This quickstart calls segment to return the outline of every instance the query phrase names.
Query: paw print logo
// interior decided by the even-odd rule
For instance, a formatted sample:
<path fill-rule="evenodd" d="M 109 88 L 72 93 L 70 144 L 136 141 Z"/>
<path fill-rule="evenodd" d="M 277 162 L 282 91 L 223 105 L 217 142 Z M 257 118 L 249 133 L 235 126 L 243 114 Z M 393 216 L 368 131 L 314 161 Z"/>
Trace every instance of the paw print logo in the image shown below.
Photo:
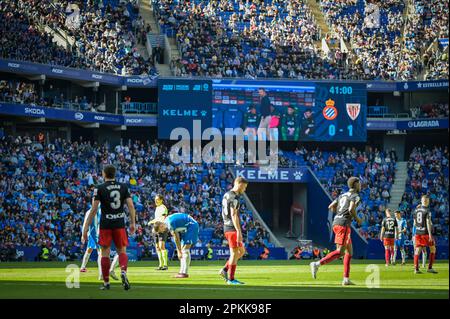
<path fill-rule="evenodd" d="M 292 175 L 294 175 L 294 179 L 297 180 L 301 180 L 303 176 L 303 173 L 301 171 L 297 171 Z"/>
<path fill-rule="evenodd" d="M 201 116 L 204 117 L 207 115 L 207 111 L 201 111 Z"/>

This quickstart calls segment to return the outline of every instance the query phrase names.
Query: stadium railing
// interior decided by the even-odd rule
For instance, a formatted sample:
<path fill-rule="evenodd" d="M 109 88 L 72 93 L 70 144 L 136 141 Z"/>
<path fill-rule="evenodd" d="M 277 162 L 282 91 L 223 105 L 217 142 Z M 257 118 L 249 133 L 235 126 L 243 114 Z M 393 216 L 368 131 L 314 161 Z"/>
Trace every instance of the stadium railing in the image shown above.
<path fill-rule="evenodd" d="M 129 113 L 144 114 L 148 114 L 157 113 L 157 103 L 153 103 L 149 102 L 148 103 L 136 102 L 123 102 L 122 104 L 121 102 L 122 113 L 125 114 Z"/>

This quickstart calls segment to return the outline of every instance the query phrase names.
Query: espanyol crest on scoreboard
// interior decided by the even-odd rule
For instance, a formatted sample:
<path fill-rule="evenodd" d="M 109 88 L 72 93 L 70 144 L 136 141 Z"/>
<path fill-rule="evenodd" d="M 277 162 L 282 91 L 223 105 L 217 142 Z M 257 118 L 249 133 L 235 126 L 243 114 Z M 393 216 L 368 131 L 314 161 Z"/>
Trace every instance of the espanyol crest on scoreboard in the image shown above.
<path fill-rule="evenodd" d="M 352 120 L 354 120 L 359 116 L 361 108 L 361 104 L 357 103 L 347 103 L 346 106 L 347 113 Z"/>

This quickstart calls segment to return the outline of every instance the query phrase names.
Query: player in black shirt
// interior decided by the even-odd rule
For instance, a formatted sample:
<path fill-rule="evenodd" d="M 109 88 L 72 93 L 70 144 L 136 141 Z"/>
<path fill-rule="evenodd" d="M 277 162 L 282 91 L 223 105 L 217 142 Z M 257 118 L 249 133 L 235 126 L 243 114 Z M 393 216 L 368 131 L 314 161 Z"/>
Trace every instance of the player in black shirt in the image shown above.
<path fill-rule="evenodd" d="M 393 260 L 394 252 L 395 239 L 397 238 L 398 224 L 396 219 L 392 215 L 390 209 L 386 209 L 385 213 L 386 215 L 382 222 L 382 226 L 380 236 L 380 240 L 382 241 L 385 248 L 385 254 L 386 268 L 390 263 L 394 264 Z"/>
<path fill-rule="evenodd" d="M 245 248 L 243 242 L 243 238 L 240 217 L 240 197 L 246 190 L 248 183 L 249 182 L 242 177 L 237 177 L 234 181 L 233 188 L 224 195 L 222 202 L 222 215 L 224 226 L 224 235 L 228 242 L 230 250 L 230 257 L 224 267 L 219 272 L 220 276 L 227 281 L 228 284 L 235 285 L 243 284 L 243 283 L 235 279 L 234 276 L 238 261 L 245 253 Z"/>
<path fill-rule="evenodd" d="M 126 248 L 128 245 L 128 238 L 125 226 L 125 216 L 124 205 L 127 204 L 130 215 L 130 223 L 129 230 L 132 235 L 135 231 L 135 209 L 128 188 L 125 184 L 119 183 L 115 181 L 116 170 L 113 165 L 106 165 L 102 171 L 102 175 L 105 182 L 94 189 L 94 197 L 93 204 L 85 223 L 83 227 L 82 243 L 87 242 L 87 231 L 101 204 L 101 212 L 99 238 L 99 245 L 102 247 L 101 252 L 102 256 L 101 260 L 101 264 L 104 283 L 101 289 L 106 290 L 110 289 L 109 279 L 110 259 L 110 250 L 111 242 L 113 239 L 119 256 L 119 263 L 121 270 L 121 277 L 123 286 L 125 290 L 131 289 L 127 276 L 127 268 L 128 258 L 126 252 Z"/>
<path fill-rule="evenodd" d="M 253 105 L 249 108 L 249 112 L 247 112 L 244 116 L 244 124 L 243 122 L 244 134 L 245 136 L 249 136 L 252 135 L 251 139 L 253 140 L 256 139 L 257 134 L 257 130 L 261 120 L 261 115 L 257 114 L 256 109 L 257 108 Z"/>
<path fill-rule="evenodd" d="M 336 250 L 328 254 L 319 261 L 310 263 L 311 272 L 314 279 L 316 279 L 317 272 L 320 267 L 329 263 L 337 259 L 342 256 L 344 257 L 344 276 L 342 284 L 343 286 L 355 284 L 349 280 L 350 269 L 350 265 L 353 251 L 351 237 L 351 224 L 353 219 L 357 221 L 358 225 L 362 223 L 356 213 L 356 209 L 361 201 L 359 195 L 361 188 L 360 180 L 356 177 L 350 177 L 347 182 L 349 189 L 349 191 L 342 194 L 329 205 L 329 210 L 336 214 L 333 221 L 333 230 L 335 237 Z"/>
<path fill-rule="evenodd" d="M 282 140 L 285 141 L 291 140 L 292 141 L 298 141 L 299 139 L 300 127 L 300 122 L 296 113 L 295 114 L 295 109 L 292 105 L 288 105 L 288 113 L 283 115 L 281 122 L 281 130 Z"/>
<path fill-rule="evenodd" d="M 433 251 L 430 248 L 430 259 L 429 263 L 428 272 L 433 273 L 437 273 L 432 267 L 434 260 L 436 251 L 432 234 L 432 230 L 431 213 L 429 207 L 429 203 L 430 201 L 428 195 L 423 195 L 421 198 L 421 204 L 417 206 L 413 214 L 414 226 L 416 230 L 415 235 L 415 246 L 414 257 L 415 273 L 420 275 L 419 264 L 419 256 L 421 252 L 426 252 L 426 247 L 429 246 L 434 247 Z"/>
<path fill-rule="evenodd" d="M 304 112 L 304 115 L 301 121 L 301 133 L 300 137 L 305 138 L 310 138 L 314 136 L 315 130 L 315 121 L 313 115 L 312 110 L 308 109 Z"/>

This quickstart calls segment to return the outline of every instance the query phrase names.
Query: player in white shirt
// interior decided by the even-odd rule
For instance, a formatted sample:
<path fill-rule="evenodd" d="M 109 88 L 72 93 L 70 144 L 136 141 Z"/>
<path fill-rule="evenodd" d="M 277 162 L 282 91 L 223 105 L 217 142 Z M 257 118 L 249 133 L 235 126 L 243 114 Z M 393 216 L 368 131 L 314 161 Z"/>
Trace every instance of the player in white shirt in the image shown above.
<path fill-rule="evenodd" d="M 168 270 L 168 252 L 165 246 L 168 236 L 169 232 L 168 231 L 159 233 L 154 232 L 154 238 L 155 246 L 158 257 L 159 263 L 159 267 L 155 270 Z M 155 213 L 155 217 L 152 221 L 152 223 L 158 221 L 163 222 L 168 215 L 168 209 L 164 204 L 164 200 L 162 195 L 156 195 L 154 200 L 156 205 Z"/>

